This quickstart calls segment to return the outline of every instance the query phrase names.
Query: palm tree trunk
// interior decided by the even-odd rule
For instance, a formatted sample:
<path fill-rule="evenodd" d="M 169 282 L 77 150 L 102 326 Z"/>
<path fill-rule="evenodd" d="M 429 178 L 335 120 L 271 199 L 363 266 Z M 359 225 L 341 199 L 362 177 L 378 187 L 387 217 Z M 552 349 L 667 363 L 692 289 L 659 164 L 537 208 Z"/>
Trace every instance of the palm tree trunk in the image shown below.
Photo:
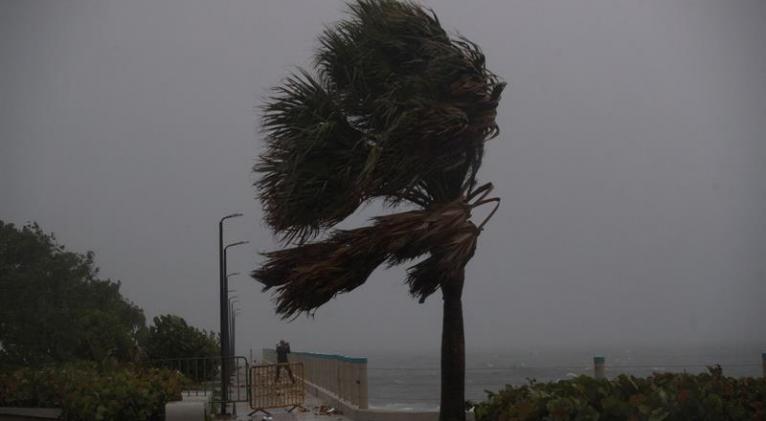
<path fill-rule="evenodd" d="M 440 421 L 465 421 L 465 346 L 462 307 L 462 292 L 464 280 L 464 270 L 459 277 L 441 285 L 443 296 L 443 320 L 441 370 L 441 396 Z"/>

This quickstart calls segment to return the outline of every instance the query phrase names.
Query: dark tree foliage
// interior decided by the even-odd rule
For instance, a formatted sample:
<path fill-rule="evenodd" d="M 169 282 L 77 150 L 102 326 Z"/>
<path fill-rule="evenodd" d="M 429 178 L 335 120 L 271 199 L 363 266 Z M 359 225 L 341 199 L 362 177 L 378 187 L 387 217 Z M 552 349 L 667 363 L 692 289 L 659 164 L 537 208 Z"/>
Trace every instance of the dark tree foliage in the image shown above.
<path fill-rule="evenodd" d="M 188 325 L 184 319 L 178 316 L 168 314 L 153 318 L 153 325 L 149 327 L 144 344 L 147 359 L 154 365 L 162 367 L 172 367 L 179 370 L 188 377 L 196 381 L 209 380 L 216 374 L 216 365 L 214 359 L 220 355 L 219 338 L 217 334 Z"/>
<path fill-rule="evenodd" d="M 449 37 L 434 13 L 410 2 L 390 0 L 358 0 L 350 4 L 348 18 L 323 31 L 315 58 L 315 73 L 302 70 L 286 79 L 264 106 L 263 125 L 267 147 L 254 169 L 260 177 L 256 184 L 268 224 L 293 247 L 265 254 L 267 261 L 251 275 L 276 293 L 277 312 L 287 318 L 303 313 L 310 313 L 339 293 L 348 292 L 363 284 L 375 269 L 385 263 L 392 265 L 423 259 L 409 269 L 407 281 L 411 293 L 422 301 L 441 288 L 444 300 L 441 420 L 464 420 L 464 342 L 461 299 L 465 266 L 473 255 L 483 223 L 471 222 L 471 210 L 480 205 L 499 202 L 499 198 L 488 198 L 492 184 L 477 185 L 476 176 L 482 160 L 485 142 L 499 134 L 494 116 L 505 84 L 486 68 L 484 54 L 468 39 Z M 326 233 L 369 200 L 379 198 L 393 206 L 403 203 L 418 209 L 374 219 L 372 226 Z M 327 238 L 312 242 L 321 233 Z"/>
<path fill-rule="evenodd" d="M 139 358 L 138 341 L 146 325 L 142 310 L 120 295 L 120 283 L 98 278 L 92 252 L 83 254 L 67 251 L 64 246 L 57 243 L 53 235 L 45 234 L 36 223 L 19 227 L 0 221 L 0 365 L 35 365 L 84 359 L 99 361 L 109 358 L 126 361 Z"/>
<path fill-rule="evenodd" d="M 645 378 L 622 374 L 612 379 L 595 379 L 586 375 L 548 383 L 539 383 L 533 380 L 526 385 L 507 385 L 497 392 L 488 392 L 487 400 L 474 405 L 475 420 L 482 421 L 515 420 L 522 421 L 555 420 L 566 421 L 589 420 L 649 420 L 683 421 L 687 420 L 750 421 L 766 419 L 766 378 L 734 377 L 724 376 L 721 366 L 707 366 L 707 371 L 700 374 L 659 372 Z"/>
<path fill-rule="evenodd" d="M 190 325 L 180 316 L 167 314 L 153 318 L 153 325 L 149 327 L 145 343 L 145 351 L 148 359 L 164 359 L 198 357 L 215 357 L 220 355 L 218 335 L 211 331 L 209 332 Z"/>

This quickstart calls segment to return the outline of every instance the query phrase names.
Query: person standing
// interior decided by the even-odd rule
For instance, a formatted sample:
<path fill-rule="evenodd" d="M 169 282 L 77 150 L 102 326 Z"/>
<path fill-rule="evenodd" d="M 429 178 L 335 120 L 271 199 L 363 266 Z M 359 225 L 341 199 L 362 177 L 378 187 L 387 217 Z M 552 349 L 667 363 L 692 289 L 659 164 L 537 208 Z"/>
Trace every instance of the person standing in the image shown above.
<path fill-rule="evenodd" d="M 281 371 L 284 369 L 286 370 L 289 376 L 292 383 L 295 383 L 295 380 L 289 364 L 288 354 L 291 352 L 289 343 L 283 339 L 276 345 L 277 361 L 275 383 L 278 383 Z"/>

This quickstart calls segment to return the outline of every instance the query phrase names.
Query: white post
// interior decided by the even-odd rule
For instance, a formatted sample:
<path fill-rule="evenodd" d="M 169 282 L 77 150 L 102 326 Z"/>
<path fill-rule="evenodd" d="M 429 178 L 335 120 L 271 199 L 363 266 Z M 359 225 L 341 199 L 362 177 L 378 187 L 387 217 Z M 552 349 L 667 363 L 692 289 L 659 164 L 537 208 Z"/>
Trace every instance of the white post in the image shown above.
<path fill-rule="evenodd" d="M 601 356 L 597 356 L 593 358 L 594 364 L 594 379 L 605 379 L 605 357 Z"/>

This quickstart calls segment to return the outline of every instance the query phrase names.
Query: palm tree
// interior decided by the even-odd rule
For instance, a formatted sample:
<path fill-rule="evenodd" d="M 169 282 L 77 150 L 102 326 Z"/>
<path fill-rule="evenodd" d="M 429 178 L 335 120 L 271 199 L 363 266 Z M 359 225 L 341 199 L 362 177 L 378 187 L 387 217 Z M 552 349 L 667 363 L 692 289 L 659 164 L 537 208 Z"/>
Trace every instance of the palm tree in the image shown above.
<path fill-rule="evenodd" d="M 266 262 L 251 275 L 264 285 L 264 290 L 275 289 L 276 312 L 286 318 L 311 313 L 338 294 L 350 291 L 364 283 L 375 269 L 385 263 L 392 265 L 425 258 L 408 269 L 407 283 L 411 294 L 421 302 L 441 288 L 443 301 L 441 420 L 465 420 L 464 378 L 465 362 L 462 304 L 465 265 L 475 252 L 477 238 L 486 220 L 477 225 L 470 220 L 472 208 L 488 203 L 499 204 L 499 198 L 489 198 L 492 184 L 478 185 L 476 178 L 483 157 L 484 143 L 497 135 L 496 110 L 504 84 L 485 67 L 485 59 L 478 46 L 463 38 L 451 38 L 442 28 L 436 15 L 413 3 L 390 0 L 359 0 L 349 5 L 349 17 L 323 32 L 315 59 L 315 75 L 302 70 L 286 79 L 264 106 L 263 123 L 267 145 L 254 170 L 260 177 L 256 184 L 268 223 L 291 247 L 265 254 Z M 374 218 L 370 227 L 327 232 L 367 201 L 380 198 L 389 206 L 409 205 L 416 209 Z"/>

